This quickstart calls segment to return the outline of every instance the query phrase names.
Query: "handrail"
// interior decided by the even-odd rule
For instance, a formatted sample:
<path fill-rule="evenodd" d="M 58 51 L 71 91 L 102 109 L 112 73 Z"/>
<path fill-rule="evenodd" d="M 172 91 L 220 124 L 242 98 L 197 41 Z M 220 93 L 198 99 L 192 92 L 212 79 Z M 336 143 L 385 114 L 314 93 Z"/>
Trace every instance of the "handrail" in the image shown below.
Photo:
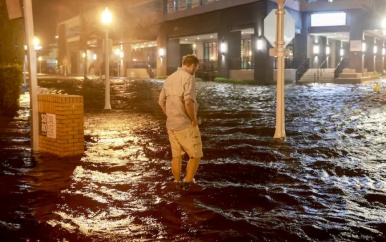
<path fill-rule="evenodd" d="M 322 76 L 324 71 L 325 71 L 326 68 L 323 68 L 327 62 L 328 58 L 326 58 L 319 66 L 317 69 L 317 76 L 315 81 L 319 81 L 320 77 Z"/>
<path fill-rule="evenodd" d="M 346 63 L 345 58 L 342 58 L 341 60 L 336 67 L 334 71 L 334 78 L 338 78 L 340 73 L 342 73 L 342 70 L 346 67 Z"/>
<path fill-rule="evenodd" d="M 307 58 L 296 70 L 296 81 L 297 83 L 300 79 L 309 68 L 310 64 L 310 58 Z"/>

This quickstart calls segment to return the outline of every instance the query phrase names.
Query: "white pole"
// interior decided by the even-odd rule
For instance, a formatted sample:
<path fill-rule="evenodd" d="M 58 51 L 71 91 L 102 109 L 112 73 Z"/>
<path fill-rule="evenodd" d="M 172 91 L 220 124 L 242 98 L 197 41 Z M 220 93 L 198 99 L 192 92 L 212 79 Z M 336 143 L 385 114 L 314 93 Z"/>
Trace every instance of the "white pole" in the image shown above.
<path fill-rule="evenodd" d="M 275 139 L 285 139 L 286 136 L 285 131 L 285 115 L 284 108 L 285 110 L 284 91 L 284 70 L 285 66 L 284 57 L 285 48 L 284 35 L 284 16 L 285 12 L 284 7 L 286 0 L 277 0 L 278 8 L 277 13 L 276 11 L 277 19 L 276 23 L 277 25 L 276 43 L 277 49 L 277 60 L 278 64 L 277 69 L 277 82 L 276 115 L 276 128 L 274 136 Z"/>
<path fill-rule="evenodd" d="M 106 26 L 106 30 L 105 51 L 105 105 L 104 109 L 111 109 L 110 98 L 110 88 L 109 69 L 109 43 L 108 30 Z"/>
<path fill-rule="evenodd" d="M 37 86 L 37 65 L 36 54 L 33 41 L 34 37 L 33 19 L 32 8 L 32 4 L 31 0 L 24 0 L 24 13 L 25 27 L 27 46 L 28 50 L 29 62 L 29 84 L 30 98 L 31 118 L 32 128 L 31 126 L 32 138 L 32 148 L 33 152 L 39 151 L 39 146 L 38 131 L 39 127 L 38 120 L 38 109 Z"/>
<path fill-rule="evenodd" d="M 120 75 L 120 58 L 117 63 L 117 76 L 119 79 Z"/>

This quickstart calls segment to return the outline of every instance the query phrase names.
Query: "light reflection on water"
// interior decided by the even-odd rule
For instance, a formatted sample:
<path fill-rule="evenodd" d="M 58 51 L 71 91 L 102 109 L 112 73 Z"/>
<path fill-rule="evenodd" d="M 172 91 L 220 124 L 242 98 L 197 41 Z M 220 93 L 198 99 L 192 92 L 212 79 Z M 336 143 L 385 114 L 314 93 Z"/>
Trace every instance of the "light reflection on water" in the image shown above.
<path fill-rule="evenodd" d="M 197 174 L 198 185 L 191 192 L 181 192 L 172 184 L 169 166 L 170 154 L 164 125 L 165 119 L 157 103 L 162 81 L 121 81 L 114 86 L 112 111 L 97 111 L 85 113 L 86 152 L 77 160 L 54 160 L 50 157 L 38 156 L 35 167 L 12 169 L 3 165 L 5 175 L 12 170 L 28 172 L 25 184 L 19 185 L 20 193 L 28 191 L 35 196 L 27 196 L 27 200 L 38 199 L 28 204 L 35 210 L 34 217 L 42 223 L 48 224 L 51 232 L 44 234 L 37 232 L 32 236 L 25 232 L 25 238 L 76 238 L 81 241 L 266 241 L 329 241 L 366 240 L 381 241 L 386 238 L 386 177 L 385 152 L 386 96 L 373 91 L 373 83 L 354 85 L 315 84 L 286 86 L 286 142 L 272 140 L 275 129 L 275 86 L 253 86 L 222 84 L 207 82 L 198 83 L 200 112 L 203 122 L 200 128 L 202 132 L 205 156 Z M 24 139 L 16 137 L 13 142 L 20 143 Z M 385 80 L 381 80 L 381 85 L 386 91 Z"/>

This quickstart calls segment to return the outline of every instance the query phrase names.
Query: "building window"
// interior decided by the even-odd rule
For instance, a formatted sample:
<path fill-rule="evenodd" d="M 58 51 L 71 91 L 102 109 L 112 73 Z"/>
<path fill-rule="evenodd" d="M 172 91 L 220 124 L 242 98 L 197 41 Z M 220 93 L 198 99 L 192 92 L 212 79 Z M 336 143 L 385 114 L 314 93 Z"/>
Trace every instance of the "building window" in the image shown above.
<path fill-rule="evenodd" d="M 206 0 L 206 4 L 210 4 L 210 3 L 222 1 L 220 0 Z"/>
<path fill-rule="evenodd" d="M 189 0 L 178 0 L 178 10 L 183 10 L 187 9 L 187 1 Z"/>
<path fill-rule="evenodd" d="M 194 8 L 200 6 L 201 4 L 201 0 L 189 0 L 189 6 L 190 8 Z"/>
<path fill-rule="evenodd" d="M 216 42 L 203 42 L 203 58 L 200 62 L 199 73 L 199 77 L 204 79 L 207 80 L 213 80 L 213 79 L 216 75 L 216 74 L 218 67 L 218 43 Z"/>
<path fill-rule="evenodd" d="M 174 0 L 168 0 L 167 3 L 167 13 L 172 13 L 176 11 L 177 6 L 177 2 Z"/>
<path fill-rule="evenodd" d="M 166 5 L 166 13 L 173 13 L 177 11 L 181 11 L 183 10 L 190 9 L 198 7 L 202 5 L 204 0 L 167 0 Z M 214 0 L 213 2 L 215 2 Z"/>
<path fill-rule="evenodd" d="M 205 42 L 204 45 L 204 60 L 207 61 L 217 61 L 218 59 L 218 47 L 217 42 Z"/>
<path fill-rule="evenodd" d="M 248 39 L 242 39 L 241 42 L 241 69 L 253 69 L 254 67 L 253 58 L 252 43 L 251 45 L 252 41 L 249 37 Z"/>
<path fill-rule="evenodd" d="M 335 26 L 342 26 L 346 25 L 346 19 L 347 21 L 346 13 L 344 12 L 328 12 L 324 13 L 317 13 L 311 14 L 311 27 L 316 27 Z"/>

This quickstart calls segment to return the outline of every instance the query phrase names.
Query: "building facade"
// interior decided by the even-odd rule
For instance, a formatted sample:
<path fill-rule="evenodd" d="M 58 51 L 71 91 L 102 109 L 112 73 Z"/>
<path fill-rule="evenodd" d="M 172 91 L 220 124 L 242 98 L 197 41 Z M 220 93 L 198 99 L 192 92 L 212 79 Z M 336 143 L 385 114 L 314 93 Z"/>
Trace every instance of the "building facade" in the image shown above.
<path fill-rule="evenodd" d="M 159 76 L 167 76 L 179 67 L 183 56 L 187 54 L 196 54 L 201 63 L 197 76 L 205 80 L 211 80 L 216 77 L 253 80 L 257 83 L 273 83 L 275 78 L 276 58 L 269 55 L 269 49 L 273 48 L 264 35 L 264 19 L 278 7 L 275 0 L 188 0 L 134 1 L 126 0 L 127 4 L 114 5 L 108 6 L 116 20 L 108 29 L 110 35 L 109 50 L 111 75 L 130 76 L 134 67 L 148 67 Z M 286 60 L 286 79 L 297 79 L 296 74 L 301 69 L 315 69 L 328 68 L 342 71 L 345 67 L 356 73 L 384 74 L 386 67 L 385 61 L 386 27 L 381 20 L 386 18 L 385 4 L 384 0 L 287 0 L 285 5 L 286 13 L 290 15 L 295 23 L 295 36 L 285 47 L 292 53 Z M 58 26 L 59 38 L 58 63 L 66 56 L 70 63 L 69 72 L 73 74 L 94 74 L 103 73 L 105 43 L 104 38 L 105 30 L 98 19 L 103 9 L 95 8 L 80 16 L 63 22 Z M 276 28 L 274 24 L 268 26 Z"/>

